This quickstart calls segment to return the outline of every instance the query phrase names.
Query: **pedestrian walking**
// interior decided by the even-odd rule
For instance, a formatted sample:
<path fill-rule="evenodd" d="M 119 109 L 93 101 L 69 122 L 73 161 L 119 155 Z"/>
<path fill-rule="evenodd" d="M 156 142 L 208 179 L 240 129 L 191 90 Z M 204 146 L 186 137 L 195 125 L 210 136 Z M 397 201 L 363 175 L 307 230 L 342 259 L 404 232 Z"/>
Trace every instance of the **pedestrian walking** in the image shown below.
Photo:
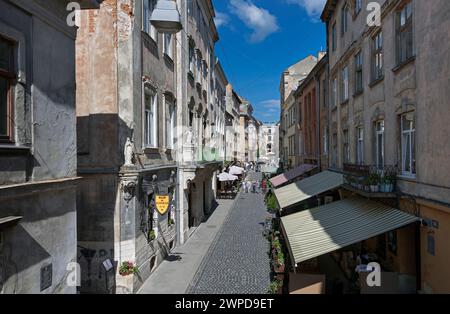
<path fill-rule="evenodd" d="M 251 181 L 247 181 L 247 187 L 248 193 L 250 193 L 252 188 L 252 182 Z"/>
<path fill-rule="evenodd" d="M 257 186 L 256 181 L 254 181 L 252 187 L 253 189 L 253 193 L 256 193 L 256 188 Z"/>
<path fill-rule="evenodd" d="M 256 190 L 259 195 L 260 192 L 260 182 L 258 179 L 256 182 Z"/>

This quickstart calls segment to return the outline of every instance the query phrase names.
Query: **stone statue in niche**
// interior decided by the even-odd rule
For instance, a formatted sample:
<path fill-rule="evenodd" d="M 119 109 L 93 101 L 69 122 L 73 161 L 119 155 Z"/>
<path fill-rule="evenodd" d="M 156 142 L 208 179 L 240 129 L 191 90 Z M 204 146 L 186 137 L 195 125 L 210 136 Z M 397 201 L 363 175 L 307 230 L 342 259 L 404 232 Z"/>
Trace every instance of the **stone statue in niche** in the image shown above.
<path fill-rule="evenodd" d="M 134 166 L 133 162 L 134 152 L 134 146 L 132 142 L 129 137 L 128 137 L 126 142 L 124 151 L 125 163 L 124 165 L 127 166 Z"/>

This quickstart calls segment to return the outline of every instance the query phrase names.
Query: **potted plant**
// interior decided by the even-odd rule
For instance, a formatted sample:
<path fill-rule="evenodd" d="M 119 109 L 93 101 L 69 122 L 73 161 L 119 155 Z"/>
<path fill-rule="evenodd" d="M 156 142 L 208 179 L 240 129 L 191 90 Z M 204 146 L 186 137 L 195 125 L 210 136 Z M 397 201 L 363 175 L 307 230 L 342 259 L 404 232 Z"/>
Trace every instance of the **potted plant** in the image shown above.
<path fill-rule="evenodd" d="M 368 177 L 366 177 L 363 181 L 363 188 L 364 186 L 363 190 L 367 192 L 370 192 L 370 188 L 371 182 L 370 176 Z"/>
<path fill-rule="evenodd" d="M 155 240 L 156 238 L 156 234 L 154 230 L 150 230 L 148 236 L 148 240 L 151 241 Z"/>
<path fill-rule="evenodd" d="M 387 181 L 387 191 L 388 193 L 392 193 L 394 190 L 394 184 L 396 179 L 395 175 L 391 174 L 386 177 Z"/>
<path fill-rule="evenodd" d="M 280 274 L 284 274 L 285 268 L 285 259 L 284 255 L 282 251 L 279 251 L 277 255 L 276 254 L 276 259 L 274 265 L 274 269 L 275 273 Z"/>
<path fill-rule="evenodd" d="M 125 277 L 131 275 L 138 274 L 139 272 L 138 267 L 135 266 L 132 262 L 126 261 L 124 263 L 123 261 L 119 268 L 119 273 L 120 275 Z"/>
<path fill-rule="evenodd" d="M 277 280 L 273 280 L 270 284 L 269 288 L 268 290 L 269 294 L 280 294 L 281 290 L 282 284 L 281 282 Z"/>
<path fill-rule="evenodd" d="M 380 183 L 380 175 L 376 173 L 372 173 L 369 177 L 369 179 L 370 191 L 373 193 L 377 193 L 379 192 L 379 188 L 378 184 Z"/>
<path fill-rule="evenodd" d="M 173 219 L 169 219 L 168 221 L 168 225 L 169 227 L 175 225 L 175 223 Z"/>

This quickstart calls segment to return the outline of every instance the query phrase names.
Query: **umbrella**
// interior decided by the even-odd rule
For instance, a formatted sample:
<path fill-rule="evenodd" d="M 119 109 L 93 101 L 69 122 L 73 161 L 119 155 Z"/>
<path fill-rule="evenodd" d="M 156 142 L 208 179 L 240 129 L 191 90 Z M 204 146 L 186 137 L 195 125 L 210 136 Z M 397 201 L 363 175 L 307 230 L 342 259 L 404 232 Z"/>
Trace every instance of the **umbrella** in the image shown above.
<path fill-rule="evenodd" d="M 241 175 L 245 170 L 245 169 L 240 167 L 234 166 L 232 166 L 229 171 L 230 174 L 233 175 Z"/>
<path fill-rule="evenodd" d="M 218 175 L 218 177 L 219 181 L 222 182 L 230 181 L 234 181 L 238 179 L 238 177 L 225 172 L 224 172 Z"/>

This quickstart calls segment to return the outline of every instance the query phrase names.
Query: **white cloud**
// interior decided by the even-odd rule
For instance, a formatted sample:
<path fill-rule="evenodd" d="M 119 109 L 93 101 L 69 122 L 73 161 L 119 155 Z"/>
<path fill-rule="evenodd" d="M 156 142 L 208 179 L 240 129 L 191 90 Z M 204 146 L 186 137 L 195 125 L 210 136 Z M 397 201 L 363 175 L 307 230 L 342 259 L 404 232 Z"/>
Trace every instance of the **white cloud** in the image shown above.
<path fill-rule="evenodd" d="M 324 8 L 326 1 L 327 0 L 287 0 L 288 3 L 296 4 L 300 6 L 305 9 L 307 13 L 310 17 L 315 19 L 319 17 L 321 14 Z"/>
<path fill-rule="evenodd" d="M 227 14 L 219 12 L 216 12 L 215 23 L 217 28 L 222 27 L 220 26 L 227 25 L 229 22 L 229 16 Z"/>
<path fill-rule="evenodd" d="M 230 0 L 230 8 L 231 12 L 239 17 L 245 25 L 253 31 L 249 40 L 253 43 L 261 42 L 267 38 L 270 34 L 278 31 L 279 29 L 277 18 L 273 15 L 267 10 L 256 6 L 249 0 Z"/>
<path fill-rule="evenodd" d="M 268 100 L 263 101 L 259 104 L 263 107 L 267 109 L 279 109 L 280 107 L 280 100 L 276 99 L 270 99 Z"/>

